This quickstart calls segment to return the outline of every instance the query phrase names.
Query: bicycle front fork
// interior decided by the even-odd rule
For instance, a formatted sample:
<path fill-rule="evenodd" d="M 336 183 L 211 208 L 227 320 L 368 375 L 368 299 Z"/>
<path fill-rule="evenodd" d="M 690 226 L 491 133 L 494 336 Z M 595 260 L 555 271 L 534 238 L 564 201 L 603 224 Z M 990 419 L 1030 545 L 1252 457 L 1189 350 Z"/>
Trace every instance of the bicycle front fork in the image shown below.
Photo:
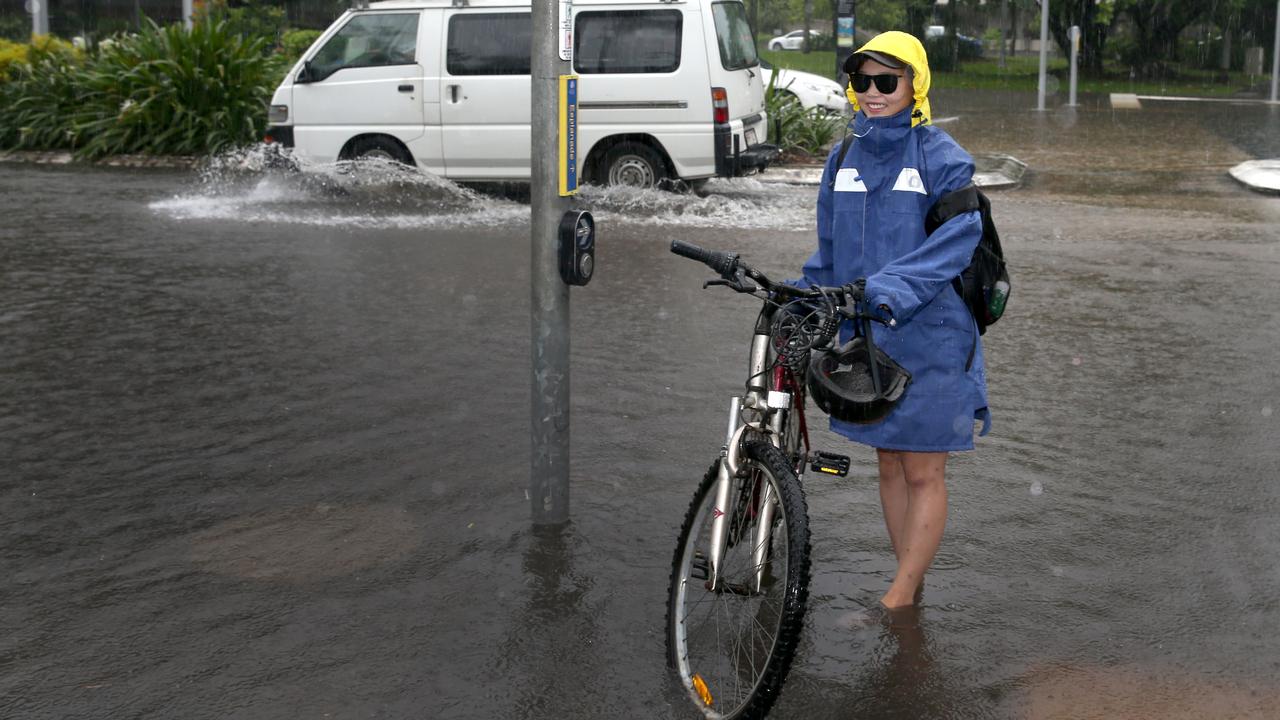
<path fill-rule="evenodd" d="M 733 517 L 740 509 L 736 500 L 735 486 L 739 479 L 741 435 L 749 426 L 741 423 L 742 397 L 735 397 L 731 399 L 725 446 L 722 450 L 718 471 L 709 550 L 710 562 L 709 588 L 715 591 L 722 590 L 721 571 Z M 776 500 L 771 482 L 761 482 L 758 497 L 748 497 L 748 507 L 754 503 L 757 521 L 753 536 L 752 559 L 755 572 L 752 592 L 759 592 L 763 584 L 765 564 L 771 539 L 772 524 Z M 746 488 L 744 490 L 755 494 L 757 488 Z M 740 523 L 746 523 L 746 516 L 739 518 Z M 745 513 L 751 512 L 749 507 L 741 510 Z"/>

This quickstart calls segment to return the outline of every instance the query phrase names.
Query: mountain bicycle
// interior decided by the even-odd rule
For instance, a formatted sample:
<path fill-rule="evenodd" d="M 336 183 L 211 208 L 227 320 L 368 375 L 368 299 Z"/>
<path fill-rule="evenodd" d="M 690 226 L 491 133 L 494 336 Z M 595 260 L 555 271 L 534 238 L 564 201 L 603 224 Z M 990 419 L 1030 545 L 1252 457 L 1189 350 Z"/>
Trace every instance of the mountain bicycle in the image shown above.
<path fill-rule="evenodd" d="M 733 254 L 705 249 L 676 240 L 671 243 L 672 253 L 704 263 L 720 276 L 703 286 L 723 286 L 763 301 L 750 346 L 745 393 L 730 400 L 725 444 L 695 490 L 681 529 L 673 561 L 666 620 L 668 660 L 693 701 L 707 718 L 740 720 L 763 717 L 775 701 L 786 678 L 802 628 L 809 585 L 810 551 L 807 505 L 801 480 L 806 468 L 827 476 L 845 476 L 850 466 L 848 456 L 811 450 L 804 411 L 811 352 L 829 348 L 841 321 L 849 319 L 865 334 L 865 320 L 879 320 L 861 311 L 862 294 L 859 286 L 801 288 L 774 282 Z M 878 394 L 881 379 L 871 371 Z"/>

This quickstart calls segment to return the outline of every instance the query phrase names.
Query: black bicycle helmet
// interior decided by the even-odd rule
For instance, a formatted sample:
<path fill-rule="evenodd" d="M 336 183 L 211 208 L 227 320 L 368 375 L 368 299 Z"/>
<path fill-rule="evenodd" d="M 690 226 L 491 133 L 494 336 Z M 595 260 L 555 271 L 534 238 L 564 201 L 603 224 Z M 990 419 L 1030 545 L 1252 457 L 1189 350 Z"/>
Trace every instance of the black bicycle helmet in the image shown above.
<path fill-rule="evenodd" d="M 809 367 L 807 386 L 811 397 L 822 410 L 833 418 L 856 424 L 869 424 L 881 421 L 904 395 L 911 380 L 911 374 L 864 336 L 858 336 L 838 349 L 829 349 L 813 353 Z"/>

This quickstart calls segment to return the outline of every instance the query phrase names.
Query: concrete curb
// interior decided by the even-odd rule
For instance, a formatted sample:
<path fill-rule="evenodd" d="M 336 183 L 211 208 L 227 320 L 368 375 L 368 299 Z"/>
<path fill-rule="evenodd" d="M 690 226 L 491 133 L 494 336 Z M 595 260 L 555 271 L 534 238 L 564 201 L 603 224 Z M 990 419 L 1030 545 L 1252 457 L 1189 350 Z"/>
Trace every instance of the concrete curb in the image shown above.
<path fill-rule="evenodd" d="M 823 165 L 792 165 L 788 166 L 771 166 L 757 177 L 763 182 L 772 182 L 802 185 L 816 185 L 820 183 L 823 170 Z"/>
<path fill-rule="evenodd" d="M 0 153 L 0 162 L 57 165 L 81 164 L 116 167 L 186 169 L 193 167 L 199 162 L 201 158 L 185 156 L 119 155 L 93 161 L 76 159 L 72 153 L 64 151 L 9 151 Z"/>
<path fill-rule="evenodd" d="M 1233 178 L 1248 188 L 1257 192 L 1276 195 L 1280 195 L 1280 159 L 1263 159 L 1242 162 L 1228 171 Z"/>

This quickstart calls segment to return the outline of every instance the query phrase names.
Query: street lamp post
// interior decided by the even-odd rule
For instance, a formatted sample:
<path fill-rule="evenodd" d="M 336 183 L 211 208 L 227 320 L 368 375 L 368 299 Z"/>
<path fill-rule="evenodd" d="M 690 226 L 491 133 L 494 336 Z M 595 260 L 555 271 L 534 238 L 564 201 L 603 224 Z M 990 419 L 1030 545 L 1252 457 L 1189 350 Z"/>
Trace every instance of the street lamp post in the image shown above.
<path fill-rule="evenodd" d="M 1070 56 L 1069 106 L 1077 106 L 1077 82 L 1078 78 L 1077 71 L 1080 40 L 1081 38 L 1081 30 L 1079 26 L 1074 25 L 1069 28 L 1069 40 L 1071 45 Z"/>
<path fill-rule="evenodd" d="M 1277 20 L 1274 34 L 1273 55 L 1273 63 L 1271 77 L 1270 102 L 1274 103 L 1278 102 L 1277 94 L 1278 86 L 1278 82 L 1280 82 L 1280 0 L 1277 1 Z"/>
<path fill-rule="evenodd" d="M 27 7 L 32 16 L 32 35 L 45 35 L 49 34 L 48 0 L 28 0 Z"/>
<path fill-rule="evenodd" d="M 1047 65 L 1049 15 L 1049 0 L 1040 0 L 1041 24 L 1038 93 L 1038 111 L 1044 111 L 1046 107 Z"/>

